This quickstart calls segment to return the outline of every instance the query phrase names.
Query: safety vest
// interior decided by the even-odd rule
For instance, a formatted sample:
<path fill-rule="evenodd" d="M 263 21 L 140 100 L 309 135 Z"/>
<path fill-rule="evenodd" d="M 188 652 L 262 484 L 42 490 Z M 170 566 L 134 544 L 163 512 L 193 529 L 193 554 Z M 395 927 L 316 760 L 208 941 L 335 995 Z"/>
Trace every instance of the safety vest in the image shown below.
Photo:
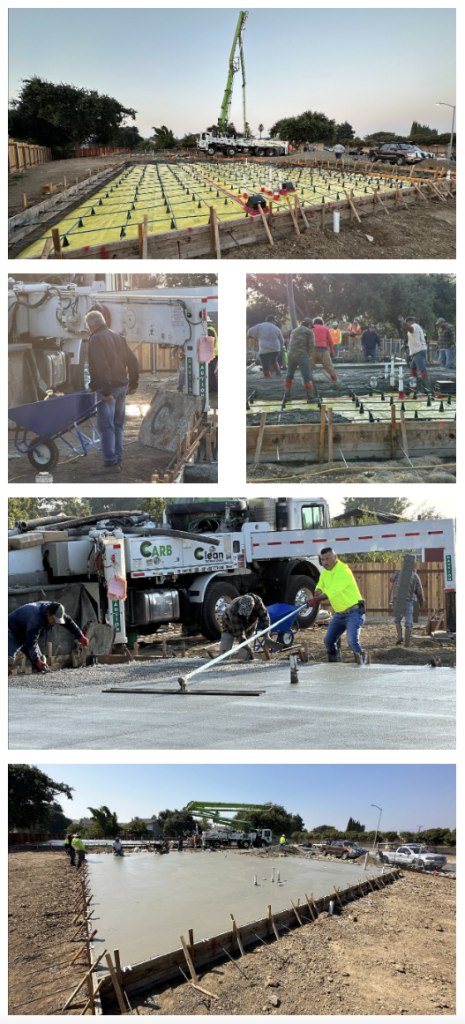
<path fill-rule="evenodd" d="M 214 351 L 215 356 L 217 357 L 218 355 L 218 334 L 214 327 L 210 325 L 208 329 L 209 332 L 211 332 L 211 336 L 214 336 L 215 340 Z"/>
<path fill-rule="evenodd" d="M 287 842 L 286 841 L 285 837 L 281 837 L 280 840 L 280 844 L 283 845 Z"/>
<path fill-rule="evenodd" d="M 333 344 L 339 344 L 341 340 L 341 333 L 342 333 L 338 328 L 336 329 L 330 328 L 330 333 L 332 338 Z"/>
<path fill-rule="evenodd" d="M 361 334 L 362 330 L 360 325 L 353 323 L 355 324 L 350 324 L 348 329 L 349 333 Z"/>

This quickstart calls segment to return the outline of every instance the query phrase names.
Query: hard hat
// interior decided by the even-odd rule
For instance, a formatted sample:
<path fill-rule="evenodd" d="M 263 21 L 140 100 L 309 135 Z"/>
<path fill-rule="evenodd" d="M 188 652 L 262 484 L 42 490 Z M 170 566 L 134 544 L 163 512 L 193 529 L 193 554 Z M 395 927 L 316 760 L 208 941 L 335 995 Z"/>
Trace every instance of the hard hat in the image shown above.
<path fill-rule="evenodd" d="M 338 321 L 333 321 L 333 327 L 337 327 L 338 325 Z"/>

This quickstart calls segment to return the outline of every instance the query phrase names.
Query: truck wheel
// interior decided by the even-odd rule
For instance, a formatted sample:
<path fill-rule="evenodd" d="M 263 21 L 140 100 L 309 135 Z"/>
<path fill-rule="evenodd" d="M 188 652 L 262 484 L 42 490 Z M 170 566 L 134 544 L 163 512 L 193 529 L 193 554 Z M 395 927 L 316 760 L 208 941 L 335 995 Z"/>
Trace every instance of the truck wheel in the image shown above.
<path fill-rule="evenodd" d="M 348 860 L 349 858 L 349 854 L 346 852 L 345 851 L 342 855 L 342 860 Z"/>
<path fill-rule="evenodd" d="M 72 390 L 77 392 L 87 390 L 89 386 L 90 378 L 88 360 L 88 345 L 83 343 L 81 347 L 79 364 L 70 366 L 70 381 Z"/>
<path fill-rule="evenodd" d="M 244 849 L 248 849 L 250 844 L 249 843 L 248 841 L 243 841 L 242 844 L 242 848 Z"/>
<path fill-rule="evenodd" d="M 261 147 L 256 150 L 257 157 L 263 157 L 265 154 L 265 149 Z"/>
<path fill-rule="evenodd" d="M 221 622 L 223 614 L 226 608 L 239 594 L 237 588 L 227 581 L 218 581 L 210 585 L 207 589 L 202 609 L 201 622 L 201 634 L 210 640 L 215 641 L 219 639 L 221 635 Z"/>
<path fill-rule="evenodd" d="M 240 151 L 245 155 L 249 154 L 250 150 L 250 147 L 242 147 L 242 149 Z"/>
<path fill-rule="evenodd" d="M 422 860 L 418 860 L 417 863 L 417 867 L 422 870 L 423 869 L 425 868 L 425 864 Z"/>
<path fill-rule="evenodd" d="M 386 858 L 384 854 L 380 852 L 378 856 L 379 856 L 379 860 L 381 863 L 385 863 L 386 862 Z"/>
<path fill-rule="evenodd" d="M 403 156 L 399 156 L 396 162 L 398 166 L 405 164 L 405 159 Z"/>
<path fill-rule="evenodd" d="M 316 586 L 315 581 L 310 577 L 301 575 L 291 576 L 287 589 L 284 600 L 286 604 L 295 605 L 302 605 L 312 597 Z M 298 614 L 297 619 L 300 629 L 308 628 L 316 619 L 318 612 L 318 606 L 311 608 L 305 608 Z"/>
<path fill-rule="evenodd" d="M 212 156 L 213 155 L 216 153 L 216 146 L 214 145 L 209 145 L 207 151 L 208 155 Z"/>
<path fill-rule="evenodd" d="M 28 460 L 36 471 L 45 471 L 53 469 L 57 465 L 59 458 L 59 451 L 57 446 L 54 441 L 46 439 L 38 439 L 39 443 L 37 447 L 27 453 Z"/>
<path fill-rule="evenodd" d="M 268 148 L 265 152 L 265 155 L 269 157 L 275 155 L 276 151 L 276 150 L 272 148 Z"/>
<path fill-rule="evenodd" d="M 227 147 L 225 151 L 226 155 L 233 157 L 236 155 L 236 149 L 233 147 Z"/>

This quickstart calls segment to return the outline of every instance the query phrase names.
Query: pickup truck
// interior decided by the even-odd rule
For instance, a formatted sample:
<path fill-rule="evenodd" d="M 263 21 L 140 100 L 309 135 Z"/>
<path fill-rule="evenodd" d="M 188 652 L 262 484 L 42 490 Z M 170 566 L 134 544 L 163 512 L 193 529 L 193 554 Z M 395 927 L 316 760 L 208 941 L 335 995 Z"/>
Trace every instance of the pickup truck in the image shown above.
<path fill-rule="evenodd" d="M 443 869 L 447 862 L 446 856 L 428 851 L 427 847 L 417 844 L 405 844 L 398 847 L 395 851 L 389 850 L 379 851 L 379 860 L 384 863 L 423 869 L 427 868 L 432 869 Z"/>
<path fill-rule="evenodd" d="M 347 840 L 336 840 L 321 847 L 321 853 L 325 856 L 331 855 L 345 860 L 350 859 L 354 859 L 367 853 L 368 851 L 364 848 L 359 847 L 358 844 Z"/>

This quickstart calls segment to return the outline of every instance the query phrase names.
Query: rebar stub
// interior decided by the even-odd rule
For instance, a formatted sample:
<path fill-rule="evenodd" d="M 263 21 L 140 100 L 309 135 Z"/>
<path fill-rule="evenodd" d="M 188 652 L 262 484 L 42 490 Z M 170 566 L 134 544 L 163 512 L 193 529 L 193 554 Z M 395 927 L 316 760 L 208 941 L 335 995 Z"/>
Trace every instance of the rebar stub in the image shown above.
<path fill-rule="evenodd" d="M 180 677 L 178 678 L 178 682 L 182 693 L 186 691 L 186 684 L 187 680 L 186 677 Z"/>

